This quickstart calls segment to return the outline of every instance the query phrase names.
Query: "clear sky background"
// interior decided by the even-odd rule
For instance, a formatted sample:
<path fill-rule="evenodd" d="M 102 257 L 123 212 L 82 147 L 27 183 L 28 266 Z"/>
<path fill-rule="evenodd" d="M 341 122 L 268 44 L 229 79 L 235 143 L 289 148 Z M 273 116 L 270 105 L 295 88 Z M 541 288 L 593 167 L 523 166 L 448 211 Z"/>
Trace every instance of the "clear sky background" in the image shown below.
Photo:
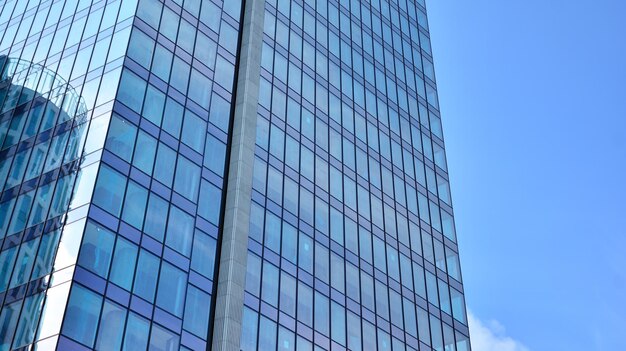
<path fill-rule="evenodd" d="M 428 5 L 430 26 L 459 240 L 467 304 L 473 315 L 473 333 L 477 333 L 474 351 L 562 351 L 626 350 L 626 0 L 429 0 Z"/>

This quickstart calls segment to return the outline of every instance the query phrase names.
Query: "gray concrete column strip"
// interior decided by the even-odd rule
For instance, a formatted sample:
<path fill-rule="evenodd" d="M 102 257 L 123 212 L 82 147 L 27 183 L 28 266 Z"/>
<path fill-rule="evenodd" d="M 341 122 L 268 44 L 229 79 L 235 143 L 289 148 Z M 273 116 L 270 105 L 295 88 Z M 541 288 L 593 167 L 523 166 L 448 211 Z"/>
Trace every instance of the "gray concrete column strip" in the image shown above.
<path fill-rule="evenodd" d="M 226 189 L 226 201 L 223 228 L 213 331 L 212 351 L 239 351 L 242 322 L 243 301 L 245 282 L 252 184 L 260 71 L 265 0 L 245 0 L 237 84 L 228 177 Z"/>

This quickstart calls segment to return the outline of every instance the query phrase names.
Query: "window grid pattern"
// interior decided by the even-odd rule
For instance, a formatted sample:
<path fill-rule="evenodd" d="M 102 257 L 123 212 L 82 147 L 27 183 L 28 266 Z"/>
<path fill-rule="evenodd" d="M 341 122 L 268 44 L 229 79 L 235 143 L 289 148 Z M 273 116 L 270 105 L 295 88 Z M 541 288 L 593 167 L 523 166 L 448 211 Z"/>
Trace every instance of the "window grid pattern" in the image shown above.
<path fill-rule="evenodd" d="M 442 350 L 469 351 L 468 333 L 447 172 L 425 8 L 423 1 L 309 1 L 266 0 L 250 230 L 247 278 L 241 344 L 244 350 L 264 349 L 297 350 L 317 349 Z"/>
<path fill-rule="evenodd" d="M 101 145 L 97 136 L 86 137 L 91 123 L 101 124 L 108 118 L 118 81 L 136 2 L 115 0 L 105 1 L 42 1 L 4 0 L 0 9 L 0 64 L 2 75 L 0 86 L 0 237 L 0 331 L 0 350 L 19 348 L 36 342 L 39 347 L 54 347 L 62 316 L 56 308 L 66 302 L 75 259 L 75 243 L 80 241 L 81 230 L 75 230 L 84 214 L 89 197 L 90 169 L 94 170 Z"/>
<path fill-rule="evenodd" d="M 210 332 L 210 320 L 216 261 L 216 246 L 219 234 L 224 177 L 241 4 L 236 1 L 176 1 L 140 0 L 136 12 L 106 138 L 78 259 L 78 263 L 61 333 L 73 343 L 96 349 L 140 349 L 169 350 L 206 349 Z"/>

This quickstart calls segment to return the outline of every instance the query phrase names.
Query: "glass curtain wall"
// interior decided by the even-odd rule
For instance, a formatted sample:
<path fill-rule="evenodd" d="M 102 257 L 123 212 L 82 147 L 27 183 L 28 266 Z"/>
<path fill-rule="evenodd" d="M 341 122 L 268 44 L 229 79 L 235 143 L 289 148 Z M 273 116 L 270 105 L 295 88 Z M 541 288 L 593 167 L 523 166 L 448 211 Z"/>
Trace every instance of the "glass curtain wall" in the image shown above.
<path fill-rule="evenodd" d="M 98 163 L 122 66 L 136 5 L 133 1 L 9 1 L 0 2 L 0 67 L 2 74 L 0 81 L 0 228 L 0 336 L 0 350 L 14 349 L 34 344 L 38 347 L 52 347 L 56 344 L 71 283 Z M 93 125 L 102 126 L 98 134 L 86 134 Z"/>
<path fill-rule="evenodd" d="M 268 349 L 291 350 L 469 350 L 468 335 L 438 103 L 424 1 L 398 0 L 350 0 L 312 1 L 266 0 L 259 105 L 241 348 L 245 350 Z"/>

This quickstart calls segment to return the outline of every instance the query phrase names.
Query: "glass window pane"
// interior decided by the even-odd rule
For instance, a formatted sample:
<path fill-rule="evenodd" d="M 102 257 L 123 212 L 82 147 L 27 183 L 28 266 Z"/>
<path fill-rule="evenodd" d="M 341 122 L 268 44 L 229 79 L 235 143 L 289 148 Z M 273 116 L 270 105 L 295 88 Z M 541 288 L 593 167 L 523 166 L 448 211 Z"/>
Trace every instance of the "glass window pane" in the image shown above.
<path fill-rule="evenodd" d="M 193 286 L 189 286 L 187 293 L 187 299 L 185 308 L 184 325 L 183 325 L 185 329 L 204 339 L 207 336 L 210 310 L 210 295 Z"/>
<path fill-rule="evenodd" d="M 140 114 L 142 104 L 144 99 L 144 95 L 146 88 L 146 82 L 138 76 L 126 69 L 122 72 L 118 94 L 118 100 L 123 103 L 136 112 Z"/>
<path fill-rule="evenodd" d="M 161 126 L 165 102 L 165 95 L 160 91 L 151 85 L 148 85 L 145 100 L 144 107 L 142 115 L 157 126 Z"/>
<path fill-rule="evenodd" d="M 164 235 L 168 209 L 168 203 L 164 200 L 155 194 L 151 192 L 147 210 L 144 231 L 149 235 L 162 242 Z"/>
<path fill-rule="evenodd" d="M 218 95 L 213 93 L 211 104 L 209 120 L 210 122 L 225 132 L 228 132 L 230 119 L 230 112 L 231 108 L 230 103 Z"/>
<path fill-rule="evenodd" d="M 261 296 L 260 295 L 260 290 L 261 270 L 262 264 L 261 260 L 257 255 L 253 254 L 249 254 L 247 261 L 246 278 L 246 282 L 245 287 L 246 291 L 252 294 L 257 297 Z"/>
<path fill-rule="evenodd" d="M 224 172 L 226 151 L 226 145 L 212 135 L 207 133 L 207 139 L 204 156 L 204 165 L 219 176 L 223 176 Z"/>
<path fill-rule="evenodd" d="M 130 163 L 135 144 L 135 138 L 137 133 L 137 129 L 134 125 L 122 118 L 114 114 L 109 127 L 109 130 L 106 145 L 107 149 L 124 160 Z"/>
<path fill-rule="evenodd" d="M 133 181 L 129 181 L 128 187 L 125 198 L 122 219 L 136 228 L 142 230 L 148 196 L 148 190 Z"/>
<path fill-rule="evenodd" d="M 208 182 L 203 180 L 202 183 L 200 193 L 200 199 L 198 207 L 198 215 L 208 220 L 215 225 L 219 225 L 219 218 L 221 206 L 222 197 L 221 190 L 212 184 Z"/>
<path fill-rule="evenodd" d="M 184 255 L 188 257 L 191 252 L 191 246 L 194 228 L 194 218 L 176 207 L 172 206 L 170 211 L 166 241 L 167 245 Z"/>
<path fill-rule="evenodd" d="M 6 306 L 2 310 L 0 314 L 0 329 L 3 333 L 0 333 L 0 349 L 5 350 L 9 350 L 11 346 L 11 343 L 13 336 L 18 320 L 20 309 L 21 301 L 19 301 Z"/>
<path fill-rule="evenodd" d="M 261 315 L 261 317 L 259 329 L 262 331 L 259 336 L 259 341 L 258 350 L 276 350 L 277 342 L 276 338 L 277 326 L 275 322 Z"/>
<path fill-rule="evenodd" d="M 157 305 L 176 316 L 182 317 L 185 294 L 185 290 L 187 283 L 187 275 L 179 269 L 166 262 L 163 262 L 161 269 L 157 299 Z"/>
<path fill-rule="evenodd" d="M 163 124 L 162 129 L 173 136 L 177 138 L 180 136 L 181 126 L 183 115 L 184 107 L 172 99 L 168 98 L 166 103 L 164 115 L 163 120 Z"/>
<path fill-rule="evenodd" d="M 262 292 L 262 300 L 273 306 L 278 307 L 278 298 L 279 276 L 279 272 L 277 267 L 265 261 L 263 265 Z"/>
<path fill-rule="evenodd" d="M 20 247 L 19 253 L 17 257 L 16 262 L 11 281 L 9 288 L 13 288 L 17 286 L 21 285 L 25 283 L 29 280 L 32 268 L 34 261 L 34 257 L 39 244 L 39 240 L 38 238 L 22 244 Z"/>
<path fill-rule="evenodd" d="M 204 109 L 209 110 L 209 105 L 212 88 L 212 82 L 205 76 L 201 73 L 195 69 L 191 69 L 191 73 L 189 93 L 188 96 L 197 103 Z"/>
<path fill-rule="evenodd" d="M 85 231 L 79 257 L 78 264 L 85 268 L 102 277 L 107 278 L 113 250 L 113 246 L 115 239 L 115 234 L 104 228 L 92 222 L 88 222 Z"/>
<path fill-rule="evenodd" d="M 159 181 L 165 185 L 171 188 L 175 168 L 172 166 L 176 164 L 176 159 L 177 155 L 176 152 L 162 143 L 159 143 L 154 173 L 154 177 Z"/>
<path fill-rule="evenodd" d="M 157 44 L 155 49 L 155 53 L 153 58 L 152 71 L 155 74 L 165 82 L 169 81 L 169 78 L 171 70 L 171 66 L 173 57 L 172 53 L 164 47 L 159 44 Z"/>
<path fill-rule="evenodd" d="M 191 268 L 201 274 L 210 279 L 213 279 L 215 261 L 216 259 L 216 240 L 201 231 L 196 231 L 193 243 L 193 251 L 191 261 Z"/>
<path fill-rule="evenodd" d="M 294 332 L 281 326 L 280 325 L 278 333 L 278 349 L 281 351 L 296 351 L 295 344 L 295 336 Z"/>
<path fill-rule="evenodd" d="M 179 337 L 175 334 L 160 326 L 156 324 L 152 324 L 152 331 L 151 333 L 149 350 L 154 351 L 179 351 Z"/>
<path fill-rule="evenodd" d="M 40 245 L 35 262 L 32 275 L 32 279 L 35 279 L 51 273 L 52 269 L 52 261 L 58 245 L 58 241 L 60 234 L 60 228 L 50 233 L 43 235 L 41 241 Z"/>
<path fill-rule="evenodd" d="M 11 273 L 13 270 L 13 266 L 15 263 L 15 257 L 17 254 L 17 250 L 20 246 L 15 246 L 7 250 L 2 251 L 0 254 L 0 292 L 5 291 L 9 284 L 9 280 L 11 277 Z"/>
<path fill-rule="evenodd" d="M 159 259 L 154 255 L 142 249 L 140 250 L 139 259 L 137 266 L 137 272 L 135 279 L 133 290 L 134 293 L 139 296 L 150 302 L 153 302 L 157 280 L 159 267 Z"/>
<path fill-rule="evenodd" d="M 35 189 L 29 192 L 18 197 L 13 216 L 11 223 L 6 234 L 9 235 L 19 232 L 25 228 L 34 195 L 35 195 Z"/>
<path fill-rule="evenodd" d="M 117 239 L 111 270 L 110 281 L 129 291 L 131 290 L 137 255 L 137 246 L 129 241 L 122 238 Z"/>
<path fill-rule="evenodd" d="M 45 294 L 41 293 L 36 295 L 30 296 L 25 299 L 23 308 L 22 309 L 22 319 L 21 317 L 17 328 L 13 344 L 14 349 L 20 348 L 33 342 L 37 325 L 41 311 L 41 306 Z"/>
<path fill-rule="evenodd" d="M 242 333 L 241 338 L 240 346 L 242 351 L 252 351 L 256 350 L 257 334 L 258 314 L 246 306 L 244 306 L 243 311 Z"/>
<path fill-rule="evenodd" d="M 201 153 L 205 145 L 205 138 L 207 126 L 206 122 L 196 115 L 188 111 L 185 115 L 183 126 L 182 141 L 196 151 Z"/>
<path fill-rule="evenodd" d="M 130 43 L 128 47 L 128 56 L 143 66 L 144 68 L 149 69 L 153 54 L 154 47 L 155 43 L 149 36 L 145 34 L 141 31 L 136 28 L 134 28 L 131 35 Z"/>
<path fill-rule="evenodd" d="M 123 350 L 127 351 L 140 350 L 145 350 L 148 344 L 149 322 L 145 319 L 136 314 L 131 312 L 129 315 L 126 327 L 126 331 L 124 339 Z"/>
<path fill-rule="evenodd" d="M 152 174 L 153 165 L 156 153 L 157 145 L 156 139 L 146 133 L 140 130 L 137 139 L 137 146 L 135 150 L 135 154 L 133 160 L 133 165 L 148 175 Z"/>
<path fill-rule="evenodd" d="M 72 289 L 68 305 L 65 316 L 62 333 L 67 336 L 89 347 L 93 347 L 98 322 L 100 314 L 100 310 L 102 303 L 102 297 L 99 295 L 79 285 L 74 285 Z"/>
<path fill-rule="evenodd" d="M 101 318 L 100 325 L 98 328 L 98 337 L 96 345 L 96 349 L 101 350 L 119 350 L 121 346 L 127 312 L 125 309 L 118 305 L 107 300 L 104 305 Z"/>
<path fill-rule="evenodd" d="M 174 190 L 182 195 L 189 200 L 193 202 L 197 202 L 198 191 L 200 183 L 201 171 L 200 167 L 186 158 L 181 156 L 176 167 L 176 174 L 174 186 Z"/>
<path fill-rule="evenodd" d="M 102 165 L 101 169 L 100 169 L 93 197 L 93 203 L 110 213 L 118 217 L 120 216 L 121 209 L 127 178 L 113 169 L 106 165 Z"/>

